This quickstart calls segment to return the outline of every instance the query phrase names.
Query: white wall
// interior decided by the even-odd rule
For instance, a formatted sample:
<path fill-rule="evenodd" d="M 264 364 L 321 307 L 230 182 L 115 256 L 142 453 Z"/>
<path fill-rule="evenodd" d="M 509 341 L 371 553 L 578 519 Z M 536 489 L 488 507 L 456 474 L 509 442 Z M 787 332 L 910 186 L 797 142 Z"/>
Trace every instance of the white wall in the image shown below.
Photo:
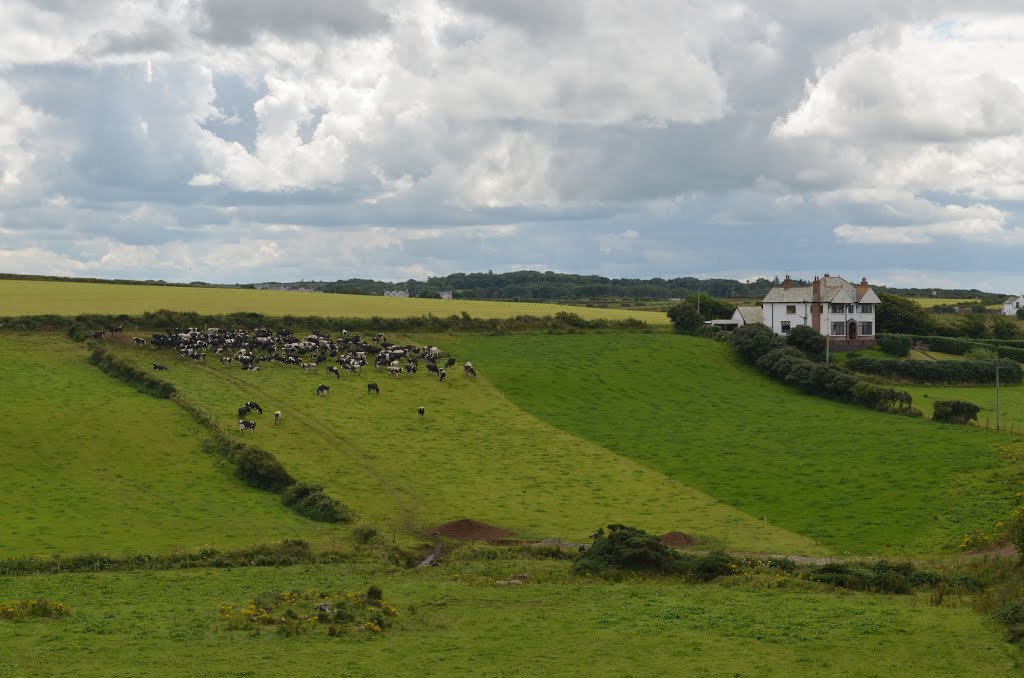
<path fill-rule="evenodd" d="M 800 325 L 811 325 L 811 302 L 800 302 L 795 304 L 779 303 L 763 303 L 763 322 L 777 334 L 782 334 L 782 321 L 789 321 L 791 330 Z M 820 332 L 825 335 L 830 335 L 832 322 L 844 322 L 844 332 L 840 335 L 833 335 L 846 337 L 845 325 L 850 319 L 858 322 L 858 336 L 870 337 L 875 335 L 877 331 L 874 308 L 869 313 L 856 312 L 831 313 L 829 304 L 823 304 L 824 310 L 821 315 Z M 860 334 L 860 322 L 872 322 L 872 330 L 870 334 Z M 786 313 L 786 307 L 796 305 L 796 314 Z M 859 309 L 859 304 L 854 307 Z"/>

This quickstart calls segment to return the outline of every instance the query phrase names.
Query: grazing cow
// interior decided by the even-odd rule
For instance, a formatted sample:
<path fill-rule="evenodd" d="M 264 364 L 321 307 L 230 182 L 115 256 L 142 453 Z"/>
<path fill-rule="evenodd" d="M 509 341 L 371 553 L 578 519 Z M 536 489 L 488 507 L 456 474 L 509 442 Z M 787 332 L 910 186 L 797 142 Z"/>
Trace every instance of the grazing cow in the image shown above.
<path fill-rule="evenodd" d="M 444 381 L 446 377 L 446 372 L 443 368 L 439 370 L 439 381 L 442 382 Z"/>
<path fill-rule="evenodd" d="M 239 427 L 239 433 L 243 432 L 246 430 L 254 431 L 256 426 L 256 421 L 245 420 L 243 419 L 238 421 Z"/>
<path fill-rule="evenodd" d="M 369 394 L 373 392 L 379 394 L 380 390 L 377 383 L 369 383 L 367 386 L 367 393 Z"/>
<path fill-rule="evenodd" d="M 153 369 L 156 371 L 167 371 L 167 367 L 161 364 L 157 363 L 153 363 Z"/>
<path fill-rule="evenodd" d="M 425 409 L 423 406 L 419 406 L 417 411 L 418 411 L 419 416 L 422 420 L 425 414 Z"/>
<path fill-rule="evenodd" d="M 328 366 L 328 373 L 331 374 L 335 375 L 337 379 L 340 379 L 340 374 L 338 368 L 334 366 Z"/>
<path fill-rule="evenodd" d="M 324 384 L 319 384 L 317 388 L 317 395 L 329 395 L 330 387 Z"/>
<path fill-rule="evenodd" d="M 415 363 L 410 363 L 405 366 L 405 371 L 409 374 L 415 374 L 417 370 L 417 367 Z"/>
<path fill-rule="evenodd" d="M 244 405 L 238 409 L 238 416 L 240 420 L 243 419 L 250 413 L 251 409 L 248 405 Z"/>
<path fill-rule="evenodd" d="M 143 346 L 146 344 L 146 340 L 142 338 L 138 337 L 133 337 L 133 341 L 135 346 Z"/>
<path fill-rule="evenodd" d="M 478 376 L 474 368 L 471 365 L 464 368 L 464 372 L 466 376 L 470 376 L 474 377 Z"/>
<path fill-rule="evenodd" d="M 112 334 L 123 334 L 123 323 L 120 325 L 115 327 L 111 325 L 107 325 L 106 328 L 107 331 Z"/>
<path fill-rule="evenodd" d="M 274 424 L 275 426 L 280 425 L 282 419 L 282 415 L 281 411 L 275 411 L 274 414 Z"/>
<path fill-rule="evenodd" d="M 403 370 L 402 367 L 395 365 L 391 365 L 387 367 L 388 371 L 388 376 L 400 376 Z"/>
<path fill-rule="evenodd" d="M 251 410 L 256 410 L 261 414 L 264 412 L 258 402 L 250 401 L 245 403 L 246 408 L 247 406 Z"/>
<path fill-rule="evenodd" d="M 104 337 L 105 333 L 104 331 L 98 331 L 93 333 L 93 338 L 96 339 L 101 339 Z"/>
<path fill-rule="evenodd" d="M 456 359 L 453 357 L 449 357 L 447 361 L 446 360 L 445 368 L 450 368 L 456 365 Z"/>
<path fill-rule="evenodd" d="M 436 363 L 430 362 L 427 363 L 427 368 L 428 372 L 438 373 L 439 369 Z"/>

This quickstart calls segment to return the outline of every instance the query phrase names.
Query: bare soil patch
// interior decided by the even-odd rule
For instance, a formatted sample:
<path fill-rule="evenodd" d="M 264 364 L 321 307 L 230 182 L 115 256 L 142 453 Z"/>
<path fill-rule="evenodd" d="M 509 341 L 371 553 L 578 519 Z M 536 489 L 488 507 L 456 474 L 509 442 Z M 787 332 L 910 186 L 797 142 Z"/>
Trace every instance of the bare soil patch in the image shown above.
<path fill-rule="evenodd" d="M 453 521 L 440 525 L 432 530 L 431 534 L 462 540 L 499 540 L 507 538 L 512 534 L 509 530 L 467 518 Z"/>
<path fill-rule="evenodd" d="M 698 540 L 694 537 L 678 531 L 670 531 L 660 537 L 661 543 L 669 546 L 678 547 L 692 546 L 698 543 Z"/>

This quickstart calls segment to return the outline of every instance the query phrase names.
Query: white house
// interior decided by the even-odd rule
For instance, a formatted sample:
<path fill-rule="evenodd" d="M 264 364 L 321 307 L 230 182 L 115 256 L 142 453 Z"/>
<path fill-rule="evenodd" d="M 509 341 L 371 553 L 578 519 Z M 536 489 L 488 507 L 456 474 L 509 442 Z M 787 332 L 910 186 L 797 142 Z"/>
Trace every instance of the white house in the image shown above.
<path fill-rule="evenodd" d="M 762 302 L 762 322 L 778 334 L 785 335 L 798 325 L 809 325 L 823 335 L 864 344 L 875 343 L 875 309 L 880 300 L 864 279 L 856 286 L 837 276 L 826 274 L 820 278 L 816 277 L 811 286 L 793 286 L 790 277 L 786 276 L 783 286 L 772 288 Z"/>
<path fill-rule="evenodd" d="M 1024 295 L 1015 297 L 1011 297 L 1004 301 L 1002 309 L 1002 314 L 1006 316 L 1015 316 L 1018 310 L 1024 306 Z"/>

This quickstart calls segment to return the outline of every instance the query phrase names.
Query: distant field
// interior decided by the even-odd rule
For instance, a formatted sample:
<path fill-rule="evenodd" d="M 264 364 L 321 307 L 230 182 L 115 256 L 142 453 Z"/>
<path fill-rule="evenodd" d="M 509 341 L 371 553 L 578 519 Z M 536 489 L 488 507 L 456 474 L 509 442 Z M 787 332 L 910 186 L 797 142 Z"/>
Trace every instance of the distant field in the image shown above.
<path fill-rule="evenodd" d="M 929 606 L 923 597 L 833 592 L 819 586 L 791 584 L 792 588 L 758 588 L 734 582 L 691 585 L 672 580 L 631 578 L 619 583 L 570 577 L 565 562 L 497 560 L 411 570 L 353 565 L 59 575 L 0 579 L 0 601 L 42 597 L 62 601 L 72 612 L 66 619 L 0 623 L 0 674 L 27 678 L 65 676 L 76 678 L 230 676 L 410 676 L 418 678 L 461 676 L 908 676 L 1020 676 L 1020 650 L 1001 640 L 1001 632 L 989 619 L 962 605 Z M 321 630 L 294 637 L 229 630 L 217 618 L 219 603 L 243 603 L 264 591 L 364 591 L 371 585 L 380 585 L 388 602 L 398 608 L 398 626 L 376 639 L 359 633 L 333 639 Z M 529 584 L 510 588 L 494 584 L 512 573 L 528 574 Z"/>
<path fill-rule="evenodd" d="M 465 312 L 476 318 L 505 318 L 521 315 L 547 316 L 563 311 L 575 313 L 586 319 L 618 319 L 635 318 L 654 325 L 667 325 L 670 321 L 664 313 L 638 310 L 604 309 L 548 304 L 487 301 L 392 298 L 372 296 L 219 288 L 199 288 L 40 281 L 0 280 L 0 316 L 43 315 L 75 315 L 85 313 L 134 315 L 162 309 L 213 314 L 236 312 L 252 312 L 268 315 L 304 315 L 362 317 L 405 317 L 432 314 L 443 317 Z"/>
<path fill-rule="evenodd" d="M 913 298 L 918 304 L 925 308 L 929 308 L 938 305 L 961 305 L 979 302 L 978 298 L 966 299 L 940 298 L 927 297 L 922 298 Z"/>
<path fill-rule="evenodd" d="M 367 367 L 360 378 L 346 374 L 339 380 L 325 374 L 303 374 L 298 368 L 269 363 L 257 374 L 213 362 L 199 366 L 172 353 L 120 346 L 118 353 L 148 369 L 156 354 L 170 369 L 160 377 L 173 382 L 183 394 L 219 417 L 225 427 L 234 427 L 239 403 L 257 399 L 265 409 L 254 435 L 245 437 L 275 454 L 298 477 L 314 480 L 361 513 L 362 519 L 391 533 L 426 531 L 443 522 L 468 517 L 512 529 L 517 536 L 540 539 L 555 536 L 581 541 L 598 527 L 614 521 L 635 524 L 658 534 L 674 530 L 715 538 L 735 549 L 823 553 L 808 536 L 799 536 L 732 507 L 654 469 L 545 422 L 505 398 L 486 377 L 474 380 L 453 369 L 444 384 L 423 369 L 417 375 L 390 378 Z M 282 410 L 285 424 L 273 428 L 270 411 Z M 314 392 L 320 382 L 331 385 L 330 397 L 318 397 Z M 379 382 L 381 394 L 367 395 L 367 382 Z M 487 357 L 479 365 L 485 374 L 498 359 Z M 461 359 L 476 359 L 474 352 L 459 352 Z M 415 411 L 422 404 L 427 416 L 421 421 Z M 443 349 L 452 342 L 446 337 L 437 342 Z"/>
<path fill-rule="evenodd" d="M 88 365 L 86 348 L 57 336 L 0 334 L 0 398 L 5 412 L 0 419 L 0 496 L 4 507 L 0 533 L 0 557 L 61 553 L 147 551 L 202 545 L 235 546 L 293 536 L 325 539 L 338 528 L 303 519 L 284 507 L 277 496 L 248 487 L 201 449 L 204 432 L 175 404 L 143 395 Z"/>
<path fill-rule="evenodd" d="M 773 381 L 738 360 L 726 344 L 678 335 L 580 335 L 559 336 L 457 337 L 458 354 L 472 356 L 498 388 L 515 404 L 556 427 L 584 438 L 730 504 L 751 515 L 819 541 L 839 553 L 916 554 L 952 549 L 964 532 L 989 528 L 1012 508 L 1012 494 L 999 479 L 1009 466 L 994 450 L 1003 439 L 994 433 L 883 414 L 806 395 Z"/>
<path fill-rule="evenodd" d="M 979 423 L 983 428 L 988 420 L 991 426 L 995 426 L 995 386 L 965 386 L 959 387 L 925 386 L 900 384 L 899 388 L 910 393 L 914 399 L 914 405 L 930 416 L 936 400 L 966 400 L 979 405 L 982 409 L 979 415 Z M 1002 385 L 1000 391 L 1001 426 L 1007 428 L 1013 423 L 1019 428 L 1024 428 L 1024 385 L 1019 384 L 1010 386 Z"/>

